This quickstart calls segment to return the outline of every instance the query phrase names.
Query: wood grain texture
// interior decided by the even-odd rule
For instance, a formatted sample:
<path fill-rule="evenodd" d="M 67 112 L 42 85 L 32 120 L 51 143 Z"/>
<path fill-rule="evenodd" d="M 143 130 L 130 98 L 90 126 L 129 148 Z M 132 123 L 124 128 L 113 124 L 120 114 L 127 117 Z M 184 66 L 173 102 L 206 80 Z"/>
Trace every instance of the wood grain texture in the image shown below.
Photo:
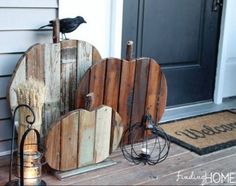
<path fill-rule="evenodd" d="M 80 110 L 79 115 L 79 132 L 78 151 L 78 167 L 82 167 L 87 165 L 95 163 L 94 154 L 95 135 L 96 113 L 94 112 L 89 112 L 85 110 Z"/>
<path fill-rule="evenodd" d="M 123 130 L 123 124 L 121 123 L 121 119 L 118 113 L 114 111 L 111 107 L 106 106 L 102 106 L 90 112 L 83 109 L 79 109 L 68 113 L 62 117 L 56 122 L 53 123 L 46 136 L 46 147 L 49 148 L 45 156 L 49 166 L 54 169 L 63 171 L 81 167 L 94 164 L 102 161 L 106 159 L 109 155 L 111 153 L 116 150 L 120 142 Z M 111 140 L 111 136 L 113 137 Z"/>
<path fill-rule="evenodd" d="M 90 75 L 90 82 L 86 84 L 89 84 L 89 88 L 89 92 L 95 93 L 94 94 L 94 99 L 95 97 L 94 103 L 94 107 L 97 107 L 103 104 L 104 93 L 104 89 L 106 72 L 106 61 L 103 61 L 99 64 L 101 65 L 96 65 L 91 68 Z"/>
<path fill-rule="evenodd" d="M 112 121 L 112 108 L 107 106 L 103 106 L 103 107 L 97 110 L 96 111 L 96 120 L 95 139 L 95 143 L 94 152 L 95 162 L 97 163 L 102 161 L 108 157 L 109 156 L 110 142 L 111 124 L 112 124 L 111 119 Z"/>
<path fill-rule="evenodd" d="M 50 123 L 60 117 L 60 74 L 61 70 L 60 59 L 60 44 L 56 44 L 52 45 L 50 44 L 46 44 L 45 47 L 45 62 L 46 60 L 44 72 L 45 70 L 45 77 L 46 95 L 44 107 L 44 113 L 43 118 L 44 116 L 44 134 L 48 130 Z"/>
<path fill-rule="evenodd" d="M 77 146 L 78 140 L 78 127 L 79 113 L 74 111 L 69 115 L 61 120 L 61 158 L 68 160 L 66 161 L 60 161 L 60 169 L 63 170 L 68 170 L 72 169 L 77 168 L 77 150 L 78 144 Z"/>
<path fill-rule="evenodd" d="M 104 98 L 103 102 L 105 106 L 106 105 L 109 106 L 116 110 L 118 109 L 119 90 L 120 84 L 121 65 L 120 60 L 116 59 L 112 59 L 107 62 L 106 73 L 106 77 L 104 93 Z"/>
<path fill-rule="evenodd" d="M 12 113 L 17 105 L 16 95 L 14 89 L 19 86 L 19 84 L 23 82 L 30 77 L 44 83 L 46 87 L 46 95 L 43 113 L 42 114 L 44 126 L 43 129 L 43 133 L 45 134 L 51 123 L 57 120 L 62 115 L 75 108 L 75 94 L 79 79 L 91 64 L 99 62 L 101 56 L 95 47 L 85 41 L 71 40 L 66 40 L 59 43 L 53 44 L 37 44 L 28 49 L 18 62 L 10 81 L 8 96 Z M 79 77 L 77 67 L 81 69 Z M 86 62 L 86 65 L 81 64 Z"/>
<path fill-rule="evenodd" d="M 61 137 L 60 133 L 61 129 L 61 125 L 54 125 L 53 128 L 54 129 L 50 132 L 48 132 L 47 137 L 45 141 L 46 146 L 45 144 L 46 150 L 45 157 L 47 157 L 47 162 L 50 163 L 50 166 L 55 169 L 58 170 L 60 169 L 60 159 L 61 155 L 60 144 Z"/>
<path fill-rule="evenodd" d="M 165 110 L 167 94 L 167 86 L 164 74 L 161 71 L 159 64 L 151 58 L 142 58 L 130 61 L 111 58 L 109 58 L 101 61 L 101 62 L 94 65 L 86 72 L 77 89 L 76 98 L 76 108 L 85 108 L 85 98 L 87 94 L 94 93 L 94 101 L 95 103 L 94 108 L 102 104 L 110 106 L 119 113 L 122 119 L 122 123 L 124 123 L 125 129 L 136 122 L 141 122 L 143 115 L 147 113 L 151 114 L 154 121 L 155 122 L 160 120 Z M 124 142 L 128 142 L 127 136 Z"/>

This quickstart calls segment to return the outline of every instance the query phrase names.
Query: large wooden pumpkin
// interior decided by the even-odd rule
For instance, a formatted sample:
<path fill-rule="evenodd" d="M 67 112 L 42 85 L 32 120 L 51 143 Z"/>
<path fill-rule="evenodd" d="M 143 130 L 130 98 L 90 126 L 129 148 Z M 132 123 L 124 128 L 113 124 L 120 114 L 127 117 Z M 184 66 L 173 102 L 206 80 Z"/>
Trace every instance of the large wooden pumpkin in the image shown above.
<path fill-rule="evenodd" d="M 46 97 L 42 116 L 43 118 L 43 133 L 45 133 L 51 122 L 57 120 L 62 115 L 70 111 L 75 109 L 75 100 L 74 100 L 76 89 L 81 78 L 89 67 L 100 60 L 101 56 L 96 48 L 90 44 L 84 41 L 72 40 L 65 40 L 59 43 L 49 44 L 37 44 L 33 46 L 22 56 L 17 65 L 12 77 L 9 89 L 9 100 L 12 113 L 17 105 L 17 99 L 15 90 L 19 85 L 19 84 L 24 82 L 30 78 L 37 80 L 44 83 L 46 87 Z"/>
<path fill-rule="evenodd" d="M 107 105 L 111 107 L 119 113 L 125 126 L 127 127 L 131 124 L 141 122 L 143 115 L 147 113 L 151 114 L 154 122 L 159 122 L 165 110 L 167 94 L 167 88 L 166 79 L 163 72 L 162 72 L 158 63 L 154 60 L 150 58 L 142 58 L 129 61 L 119 59 L 109 58 L 110 59 L 105 59 L 89 68 L 89 69 L 81 80 L 78 87 L 76 97 L 76 108 L 85 108 L 85 103 L 86 95 L 90 93 L 94 94 L 94 101 L 93 103 L 94 109 L 100 105 Z"/>
<path fill-rule="evenodd" d="M 54 169 L 63 171 L 70 170 L 93 164 L 98 163 L 106 159 L 118 146 L 120 142 L 123 132 L 123 126 L 121 122 L 121 118 L 118 113 L 114 111 L 111 107 L 105 106 L 101 106 L 93 111 L 88 111 L 83 109 L 75 110 L 68 113 L 52 124 L 46 136 L 46 142 L 45 142 L 47 151 L 45 155 L 47 163 L 50 167 Z"/>

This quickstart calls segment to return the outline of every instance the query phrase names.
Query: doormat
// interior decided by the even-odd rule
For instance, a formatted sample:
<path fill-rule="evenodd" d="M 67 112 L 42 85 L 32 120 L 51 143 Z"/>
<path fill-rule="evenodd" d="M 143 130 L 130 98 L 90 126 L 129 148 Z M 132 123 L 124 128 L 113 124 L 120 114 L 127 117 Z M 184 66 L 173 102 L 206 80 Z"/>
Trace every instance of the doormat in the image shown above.
<path fill-rule="evenodd" d="M 161 126 L 164 130 L 169 136 L 171 141 L 188 149 L 195 152 L 200 155 L 206 154 L 215 151 L 223 149 L 231 146 L 236 145 L 236 112 L 227 110 L 228 111 L 223 111 L 194 117 L 166 123 L 162 124 Z"/>

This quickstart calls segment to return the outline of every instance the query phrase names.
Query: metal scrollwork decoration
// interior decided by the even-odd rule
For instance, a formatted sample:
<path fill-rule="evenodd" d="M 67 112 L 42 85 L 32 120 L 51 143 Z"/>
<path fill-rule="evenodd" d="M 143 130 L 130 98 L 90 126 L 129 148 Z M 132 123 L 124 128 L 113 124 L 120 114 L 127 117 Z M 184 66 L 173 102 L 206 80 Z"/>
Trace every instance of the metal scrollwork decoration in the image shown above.
<path fill-rule="evenodd" d="M 41 168 L 44 163 L 41 162 L 41 158 L 43 157 L 44 149 L 40 143 L 40 134 L 33 126 L 34 123 L 36 118 L 33 109 L 29 106 L 25 104 L 20 104 L 15 108 L 13 118 L 12 130 L 11 149 L 10 163 L 9 176 L 9 182 L 5 185 L 18 185 L 22 186 L 27 185 L 46 185 L 46 181 L 45 183 L 41 178 Z M 19 160 L 20 160 L 17 164 L 18 169 L 16 169 L 20 171 L 15 175 L 20 179 L 12 180 L 12 172 L 14 164 L 13 162 L 14 158 L 14 154 L 13 156 L 15 145 L 14 141 L 15 139 L 15 131 L 16 127 L 15 125 L 17 112 L 20 108 L 24 108 L 23 107 L 27 108 L 31 113 L 25 117 L 25 120 L 28 125 L 26 130 L 22 136 L 20 143 L 20 146 L 18 147 L 19 151 L 17 154 Z M 25 150 L 26 143 L 25 142 L 27 135 L 32 132 L 31 131 L 35 133 L 37 141 L 38 142 L 27 144 L 27 145 L 35 147 L 32 149 Z"/>
<path fill-rule="evenodd" d="M 132 125 L 124 132 L 123 137 L 121 143 L 121 150 L 125 159 L 135 164 L 138 164 L 143 163 L 144 165 L 148 164 L 149 165 L 155 165 L 163 161 L 167 158 L 169 152 L 170 146 L 170 141 L 169 137 L 161 127 L 153 122 L 153 121 L 150 114 L 147 114 L 143 116 L 141 124 L 140 122 L 139 122 Z M 124 140 L 127 135 L 129 140 L 129 145 L 126 145 L 126 143 Z M 140 139 L 140 135 L 142 136 L 141 141 L 136 139 Z"/>

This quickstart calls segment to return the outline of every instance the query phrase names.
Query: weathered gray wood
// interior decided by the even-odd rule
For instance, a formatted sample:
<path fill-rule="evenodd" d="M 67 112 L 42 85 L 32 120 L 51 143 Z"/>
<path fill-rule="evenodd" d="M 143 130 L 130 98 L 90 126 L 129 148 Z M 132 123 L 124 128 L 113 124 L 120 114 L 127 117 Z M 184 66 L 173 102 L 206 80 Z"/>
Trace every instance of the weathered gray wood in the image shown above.
<path fill-rule="evenodd" d="M 56 44 L 52 45 L 50 44 L 46 44 L 45 47 L 45 55 L 44 57 L 46 62 L 44 68 L 45 66 L 44 72 L 45 70 L 45 79 L 46 93 L 44 109 L 44 132 L 45 134 L 47 130 L 52 121 L 54 121 L 60 117 L 60 72 L 61 68 L 60 63 L 60 44 Z"/>
<path fill-rule="evenodd" d="M 31 77 L 45 83 L 46 89 L 46 97 L 44 106 L 43 117 L 44 125 L 43 130 L 43 134 L 45 134 L 52 121 L 57 120 L 61 115 L 66 113 L 69 111 L 74 109 L 74 102 L 75 94 L 77 86 L 77 68 L 85 68 L 82 64 L 83 62 L 86 63 L 86 68 L 93 63 L 98 62 L 101 57 L 97 49 L 88 43 L 84 41 L 70 40 L 65 40 L 60 43 L 54 44 L 37 44 L 31 47 L 25 54 L 26 57 L 21 57 L 16 67 L 11 80 L 9 92 L 9 99 L 12 112 L 17 105 L 17 101 L 16 96 L 14 89 L 27 79 Z M 79 62 L 80 66 L 77 65 L 78 57 L 78 53 L 86 58 L 80 57 L 81 61 Z M 92 59 L 96 59 L 96 61 L 91 62 Z M 80 74 L 82 77 L 82 70 Z M 82 46 L 79 49 L 78 46 Z"/>
<path fill-rule="evenodd" d="M 81 41 L 81 42 L 78 43 L 77 60 L 77 84 L 78 84 L 80 80 L 85 73 L 92 64 L 93 50 L 93 49 L 92 45 L 91 45 L 86 42 Z"/>

